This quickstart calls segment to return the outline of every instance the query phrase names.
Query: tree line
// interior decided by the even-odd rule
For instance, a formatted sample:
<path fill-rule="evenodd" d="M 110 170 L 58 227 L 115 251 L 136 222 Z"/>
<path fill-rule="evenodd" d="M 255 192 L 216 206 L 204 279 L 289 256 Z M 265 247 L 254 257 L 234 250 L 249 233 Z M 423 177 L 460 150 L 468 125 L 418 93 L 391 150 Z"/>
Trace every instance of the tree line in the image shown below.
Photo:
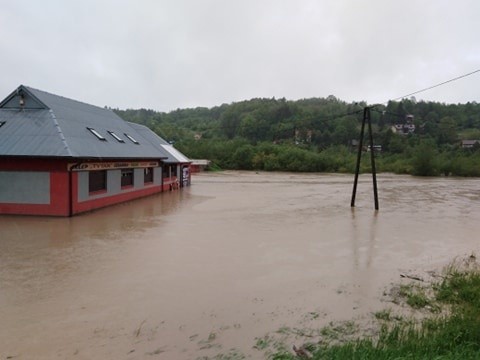
<path fill-rule="evenodd" d="M 217 166 L 224 169 L 317 172 L 353 172 L 357 148 L 351 141 L 358 140 L 365 102 L 347 103 L 331 95 L 325 98 L 315 98 L 292 101 L 272 98 L 259 98 L 208 108 L 201 107 L 175 110 L 167 113 L 144 109 L 114 110 L 123 119 L 148 126 L 159 135 L 175 144 L 177 148 L 191 158 L 209 159 Z M 480 140 L 480 104 L 469 102 L 465 104 L 451 104 L 417 101 L 414 97 L 400 101 L 391 101 L 387 104 L 372 107 L 371 120 L 373 125 L 374 141 L 382 149 L 377 154 L 378 171 L 428 176 L 439 175 L 470 176 L 480 176 L 480 149 L 478 144 L 466 149 L 461 147 L 461 140 Z M 362 162 L 362 171 L 369 171 L 369 161 Z"/>

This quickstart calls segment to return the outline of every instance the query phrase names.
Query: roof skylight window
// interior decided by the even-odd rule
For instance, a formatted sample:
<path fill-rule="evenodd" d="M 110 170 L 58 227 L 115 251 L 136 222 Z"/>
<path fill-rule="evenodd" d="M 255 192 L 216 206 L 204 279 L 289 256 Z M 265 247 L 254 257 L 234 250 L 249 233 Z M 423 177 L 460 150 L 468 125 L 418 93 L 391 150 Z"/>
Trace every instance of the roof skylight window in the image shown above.
<path fill-rule="evenodd" d="M 104 137 L 94 129 L 89 127 L 87 127 L 88 130 L 100 140 L 102 141 L 106 141 L 108 140 Z"/>
<path fill-rule="evenodd" d="M 4 121 L 0 121 L 0 128 L 4 125 L 7 123 Z"/>
<path fill-rule="evenodd" d="M 136 144 L 140 144 L 139 143 L 136 139 L 129 135 L 125 133 L 123 134 L 131 141 Z"/>
<path fill-rule="evenodd" d="M 122 143 L 126 142 L 125 141 L 112 131 L 108 131 L 109 134 L 119 142 Z"/>

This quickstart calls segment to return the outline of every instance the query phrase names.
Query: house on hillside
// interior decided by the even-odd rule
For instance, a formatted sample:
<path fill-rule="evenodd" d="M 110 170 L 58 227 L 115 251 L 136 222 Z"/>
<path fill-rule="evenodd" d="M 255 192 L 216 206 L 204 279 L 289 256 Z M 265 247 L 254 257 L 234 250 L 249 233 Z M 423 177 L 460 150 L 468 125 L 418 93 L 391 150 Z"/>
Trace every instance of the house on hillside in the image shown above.
<path fill-rule="evenodd" d="M 480 147 L 480 140 L 462 140 L 461 143 L 461 147 L 464 148 L 469 148 Z"/>
<path fill-rule="evenodd" d="M 404 121 L 397 123 L 393 124 L 391 128 L 392 132 L 401 135 L 405 135 L 412 134 L 414 133 L 416 128 L 414 122 L 414 115 L 406 115 Z"/>
<path fill-rule="evenodd" d="M 145 126 L 124 121 L 112 111 L 21 85 L 0 102 L 0 214 L 15 214 L 69 216 L 164 191 L 190 185 L 190 160 Z"/>

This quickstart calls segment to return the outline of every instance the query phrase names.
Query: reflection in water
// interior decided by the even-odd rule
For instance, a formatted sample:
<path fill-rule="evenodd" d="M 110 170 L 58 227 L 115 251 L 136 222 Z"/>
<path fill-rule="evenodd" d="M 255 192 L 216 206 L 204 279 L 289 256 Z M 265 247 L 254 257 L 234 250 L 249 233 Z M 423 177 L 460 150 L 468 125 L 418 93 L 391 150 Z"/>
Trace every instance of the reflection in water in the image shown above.
<path fill-rule="evenodd" d="M 379 215 L 378 211 L 367 212 L 363 211 L 361 216 L 356 216 L 356 209 L 351 207 L 352 222 L 351 220 L 352 228 L 353 264 L 354 264 L 353 270 L 356 271 L 363 269 L 363 268 L 368 269 L 372 266 L 377 239 L 377 220 Z M 368 242 L 366 243 L 362 243 L 362 239 Z M 368 236 L 364 235 L 368 232 Z"/>
<path fill-rule="evenodd" d="M 352 297 L 356 308 L 361 307 L 365 307 L 368 303 L 368 296 L 375 296 L 375 282 L 376 284 L 374 263 L 375 257 L 375 252 L 377 245 L 377 224 L 379 215 L 379 211 L 367 211 L 351 208 L 352 222 L 352 251 L 353 255 L 352 268 L 352 277 L 351 281 L 352 287 Z"/>
<path fill-rule="evenodd" d="M 361 176 L 355 209 L 350 208 L 351 175 L 224 173 L 196 175 L 192 187 L 179 192 L 166 193 L 107 208 L 68 219 L 0 216 L 0 358 L 11 356 L 40 359 L 63 358 L 92 359 L 142 358 L 150 354 L 161 354 L 163 359 L 186 359 L 212 355 L 233 348 L 250 355 L 255 339 L 284 326 L 320 327 L 334 319 L 347 319 L 369 313 L 380 305 L 380 288 L 397 279 L 399 272 L 408 269 L 430 269 L 445 264 L 455 256 L 479 250 L 476 241 L 480 228 L 479 180 L 442 178 L 428 179 L 387 175 L 379 175 L 380 212 L 372 210 L 370 178 Z M 306 320 L 309 313 L 324 314 L 317 318 Z M 213 332 L 216 341 L 207 341 Z"/>
<path fill-rule="evenodd" d="M 94 273 L 102 263 L 115 257 L 127 239 L 134 239 L 150 228 L 159 226 L 164 216 L 177 210 L 180 204 L 188 202 L 189 196 L 188 192 L 173 192 L 146 198 L 69 218 L 6 216 L 0 217 L 0 277 L 2 289 L 0 296 L 0 306 L 4 297 L 13 295 L 12 302 L 27 301 L 41 297 L 50 291 L 51 286 L 55 287 L 68 285 L 68 275 L 77 272 Z"/>
<path fill-rule="evenodd" d="M 184 198 L 188 198 L 189 194 L 185 192 L 175 192 L 156 195 L 131 202 L 109 207 L 82 215 L 70 218 L 31 217 L 13 216 L 0 216 L 0 232 L 1 244 L 11 241 L 16 242 L 21 239 L 23 243 L 28 242 L 29 247 L 34 246 L 43 247 L 47 245 L 44 241 L 48 242 L 49 246 L 60 246 L 87 238 L 116 238 L 118 233 L 133 231 L 141 231 L 145 227 L 155 227 L 162 216 L 176 210 Z"/>

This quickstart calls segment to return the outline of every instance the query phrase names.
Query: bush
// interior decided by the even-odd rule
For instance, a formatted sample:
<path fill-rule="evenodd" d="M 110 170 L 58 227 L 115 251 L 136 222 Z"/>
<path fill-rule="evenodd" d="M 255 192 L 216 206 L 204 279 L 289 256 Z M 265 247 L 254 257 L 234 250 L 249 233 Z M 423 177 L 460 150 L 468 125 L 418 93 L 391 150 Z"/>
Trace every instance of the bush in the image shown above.
<path fill-rule="evenodd" d="M 425 141 L 415 147 L 412 160 L 412 174 L 419 176 L 434 176 L 438 174 L 438 165 L 436 161 L 436 153 L 434 144 L 430 142 Z"/>

